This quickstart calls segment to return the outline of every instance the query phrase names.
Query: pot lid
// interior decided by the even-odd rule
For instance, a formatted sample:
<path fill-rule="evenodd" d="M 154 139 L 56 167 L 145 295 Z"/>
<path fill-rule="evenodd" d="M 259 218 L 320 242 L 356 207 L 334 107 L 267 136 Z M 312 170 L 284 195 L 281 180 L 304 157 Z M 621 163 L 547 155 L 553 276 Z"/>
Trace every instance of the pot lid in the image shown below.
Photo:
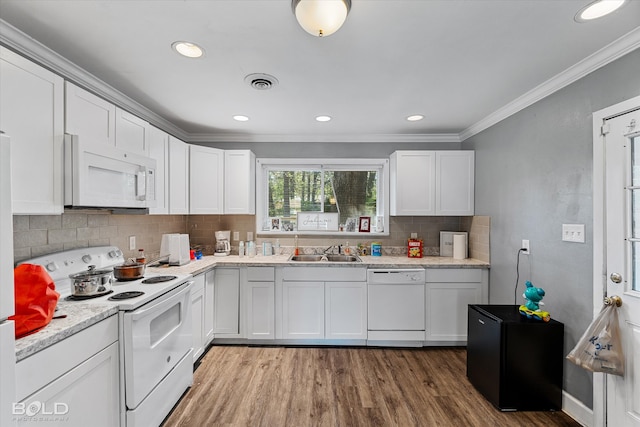
<path fill-rule="evenodd" d="M 81 279 L 94 277 L 98 276 L 102 276 L 108 274 L 112 274 L 113 270 L 104 269 L 100 270 L 95 270 L 95 266 L 89 266 L 88 270 L 82 272 L 69 275 L 70 279 Z"/>

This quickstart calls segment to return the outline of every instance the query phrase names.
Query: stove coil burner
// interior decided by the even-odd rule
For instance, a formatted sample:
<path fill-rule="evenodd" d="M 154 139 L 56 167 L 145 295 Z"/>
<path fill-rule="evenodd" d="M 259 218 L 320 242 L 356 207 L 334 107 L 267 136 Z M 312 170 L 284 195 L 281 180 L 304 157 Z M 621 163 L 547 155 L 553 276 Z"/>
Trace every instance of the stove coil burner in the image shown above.
<path fill-rule="evenodd" d="M 149 278 L 142 280 L 141 284 L 142 283 L 147 284 L 153 284 L 165 282 L 173 280 L 177 278 L 177 276 L 165 275 L 167 276 L 158 276 Z"/>
<path fill-rule="evenodd" d="M 138 291 L 129 291 L 125 292 L 122 292 L 112 296 L 107 299 L 111 300 L 121 300 L 135 298 L 144 295 L 144 292 Z"/>
<path fill-rule="evenodd" d="M 113 293 L 113 289 L 109 291 L 98 294 L 86 295 L 70 295 L 65 298 L 65 300 L 70 301 L 79 301 L 96 298 L 104 296 Z"/>

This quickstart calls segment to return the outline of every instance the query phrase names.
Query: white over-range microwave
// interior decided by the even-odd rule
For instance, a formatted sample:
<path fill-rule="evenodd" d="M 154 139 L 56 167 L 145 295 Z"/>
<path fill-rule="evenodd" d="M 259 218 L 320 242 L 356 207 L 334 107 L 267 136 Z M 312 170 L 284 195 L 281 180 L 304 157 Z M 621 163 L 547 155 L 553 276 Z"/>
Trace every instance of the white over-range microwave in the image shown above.
<path fill-rule="evenodd" d="M 77 135 L 66 134 L 64 140 L 64 163 L 65 167 L 64 182 L 64 207 L 81 208 L 147 209 L 156 206 L 155 187 L 156 163 L 154 159 L 135 153 L 128 152 L 113 146 L 92 144 Z"/>

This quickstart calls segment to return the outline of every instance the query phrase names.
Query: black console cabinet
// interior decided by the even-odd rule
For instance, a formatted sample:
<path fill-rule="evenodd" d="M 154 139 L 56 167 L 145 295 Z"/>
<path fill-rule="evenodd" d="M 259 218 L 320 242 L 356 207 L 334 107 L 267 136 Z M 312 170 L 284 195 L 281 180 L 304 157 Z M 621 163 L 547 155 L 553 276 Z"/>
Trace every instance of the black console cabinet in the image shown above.
<path fill-rule="evenodd" d="M 468 380 L 495 406 L 502 411 L 527 410 L 562 410 L 563 349 L 564 325 L 552 319 L 548 322 L 527 318 L 519 313 L 517 305 L 469 305 L 468 312 L 467 371 Z"/>

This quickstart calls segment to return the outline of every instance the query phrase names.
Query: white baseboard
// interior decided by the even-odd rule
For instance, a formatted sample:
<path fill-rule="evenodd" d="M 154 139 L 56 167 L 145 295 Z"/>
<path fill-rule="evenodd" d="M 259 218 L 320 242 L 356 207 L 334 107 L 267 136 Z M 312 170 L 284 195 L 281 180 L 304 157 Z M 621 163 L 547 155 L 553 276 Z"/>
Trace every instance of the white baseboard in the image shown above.
<path fill-rule="evenodd" d="M 563 390 L 562 395 L 562 405 L 563 411 L 584 427 L 593 427 L 593 410 L 587 407 L 580 401 Z"/>

